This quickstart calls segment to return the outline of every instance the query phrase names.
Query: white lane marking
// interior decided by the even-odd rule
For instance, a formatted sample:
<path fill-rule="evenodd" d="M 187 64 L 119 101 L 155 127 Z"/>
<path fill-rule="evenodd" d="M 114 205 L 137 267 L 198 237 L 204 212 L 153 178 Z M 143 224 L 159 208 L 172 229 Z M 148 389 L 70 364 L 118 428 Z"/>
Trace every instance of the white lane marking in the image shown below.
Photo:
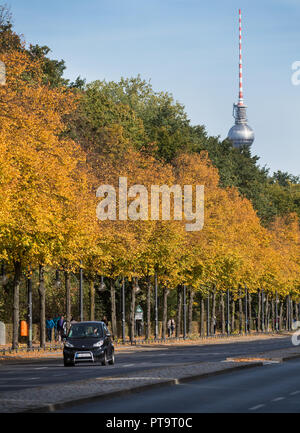
<path fill-rule="evenodd" d="M 38 370 L 48 369 L 48 367 L 38 367 L 33 369 Z"/>
<path fill-rule="evenodd" d="M 125 365 L 120 364 L 120 366 L 125 367 L 130 367 L 136 365 L 134 364 L 123 364 Z"/>
<path fill-rule="evenodd" d="M 22 380 L 26 381 L 33 380 L 37 380 L 41 378 L 39 377 L 34 377 L 30 378 L 25 378 Z"/>
<path fill-rule="evenodd" d="M 278 397 L 276 398 L 270 401 L 272 401 L 273 402 L 280 401 L 286 398 L 284 397 Z"/>
<path fill-rule="evenodd" d="M 299 389 L 298 391 L 291 392 L 290 395 L 295 395 L 300 393 Z"/>
<path fill-rule="evenodd" d="M 249 408 L 249 410 L 254 410 L 252 411 L 257 410 L 265 406 L 265 404 L 259 404 L 261 405 L 257 405 L 253 407 Z"/>
<path fill-rule="evenodd" d="M 150 377 L 145 376 L 147 377 L 103 377 L 95 378 L 96 380 L 103 381 L 112 381 L 129 380 L 127 381 L 134 380 L 161 380 L 161 377 Z M 175 384 L 179 384 L 178 379 L 172 378 L 164 377 L 164 379 L 171 380 L 175 380 Z"/>
<path fill-rule="evenodd" d="M 171 355 L 167 353 L 162 353 L 164 354 L 156 354 L 155 357 L 169 356 Z"/>

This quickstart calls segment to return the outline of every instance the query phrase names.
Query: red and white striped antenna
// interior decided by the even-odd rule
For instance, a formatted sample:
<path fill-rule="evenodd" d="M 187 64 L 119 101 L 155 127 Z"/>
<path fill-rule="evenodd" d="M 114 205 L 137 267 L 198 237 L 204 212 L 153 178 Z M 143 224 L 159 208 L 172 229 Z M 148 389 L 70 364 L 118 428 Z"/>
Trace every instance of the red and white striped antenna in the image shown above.
<path fill-rule="evenodd" d="M 239 9 L 239 96 L 238 105 L 244 105 L 243 96 L 243 78 L 242 59 L 242 24 L 241 13 L 241 9 Z"/>

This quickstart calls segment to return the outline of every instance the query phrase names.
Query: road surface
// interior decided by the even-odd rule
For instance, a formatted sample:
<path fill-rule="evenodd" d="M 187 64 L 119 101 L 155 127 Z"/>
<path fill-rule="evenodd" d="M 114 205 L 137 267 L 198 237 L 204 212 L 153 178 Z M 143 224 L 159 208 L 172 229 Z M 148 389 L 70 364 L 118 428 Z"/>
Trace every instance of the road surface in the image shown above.
<path fill-rule="evenodd" d="M 96 377 L 117 375 L 130 373 L 155 367 L 159 368 L 165 366 L 174 366 L 181 363 L 190 363 L 212 361 L 221 361 L 229 357 L 254 354 L 265 351 L 293 347 L 289 336 L 285 338 L 273 338 L 253 341 L 219 344 L 199 345 L 187 346 L 179 345 L 169 346 L 163 349 L 156 347 L 146 350 L 138 351 L 134 353 L 116 353 L 116 364 L 113 366 L 106 366 L 82 364 L 74 367 L 63 367 L 63 359 L 55 360 L 42 360 L 24 364 L 18 363 L 7 365 L 4 364 L 0 365 L 0 393 L 54 384 L 66 383 L 78 380 L 84 380 Z"/>
<path fill-rule="evenodd" d="M 256 367 L 246 370 L 241 370 L 183 384 L 168 386 L 162 388 L 145 391 L 121 397 L 111 398 L 74 406 L 56 412 L 73 413 L 159 413 L 170 413 L 174 414 L 187 413 L 300 413 L 300 359 L 277 364 L 272 364 L 262 367 Z"/>

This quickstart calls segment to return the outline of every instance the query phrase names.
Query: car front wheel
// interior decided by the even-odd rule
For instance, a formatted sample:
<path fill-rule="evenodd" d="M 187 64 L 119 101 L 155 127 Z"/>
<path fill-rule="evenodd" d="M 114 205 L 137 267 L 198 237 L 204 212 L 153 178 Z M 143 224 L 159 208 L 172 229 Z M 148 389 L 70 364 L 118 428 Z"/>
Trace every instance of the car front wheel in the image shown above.
<path fill-rule="evenodd" d="M 112 357 L 110 361 L 108 361 L 109 365 L 114 365 L 115 363 L 115 356 L 113 351 L 112 353 Z"/>
<path fill-rule="evenodd" d="M 102 366 L 106 366 L 108 362 L 107 358 L 107 354 L 105 350 L 103 357 L 103 360 L 101 362 Z"/>

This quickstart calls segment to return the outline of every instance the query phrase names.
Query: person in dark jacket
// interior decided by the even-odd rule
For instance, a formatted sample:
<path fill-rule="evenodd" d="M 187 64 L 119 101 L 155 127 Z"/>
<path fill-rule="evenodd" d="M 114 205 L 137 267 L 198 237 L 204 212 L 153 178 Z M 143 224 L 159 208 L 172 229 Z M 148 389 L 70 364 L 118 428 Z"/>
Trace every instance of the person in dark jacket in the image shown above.
<path fill-rule="evenodd" d="M 59 341 L 62 341 L 63 335 L 65 334 L 65 330 L 66 326 L 65 324 L 66 322 L 64 318 L 64 316 L 61 316 L 57 324 L 58 336 Z"/>

